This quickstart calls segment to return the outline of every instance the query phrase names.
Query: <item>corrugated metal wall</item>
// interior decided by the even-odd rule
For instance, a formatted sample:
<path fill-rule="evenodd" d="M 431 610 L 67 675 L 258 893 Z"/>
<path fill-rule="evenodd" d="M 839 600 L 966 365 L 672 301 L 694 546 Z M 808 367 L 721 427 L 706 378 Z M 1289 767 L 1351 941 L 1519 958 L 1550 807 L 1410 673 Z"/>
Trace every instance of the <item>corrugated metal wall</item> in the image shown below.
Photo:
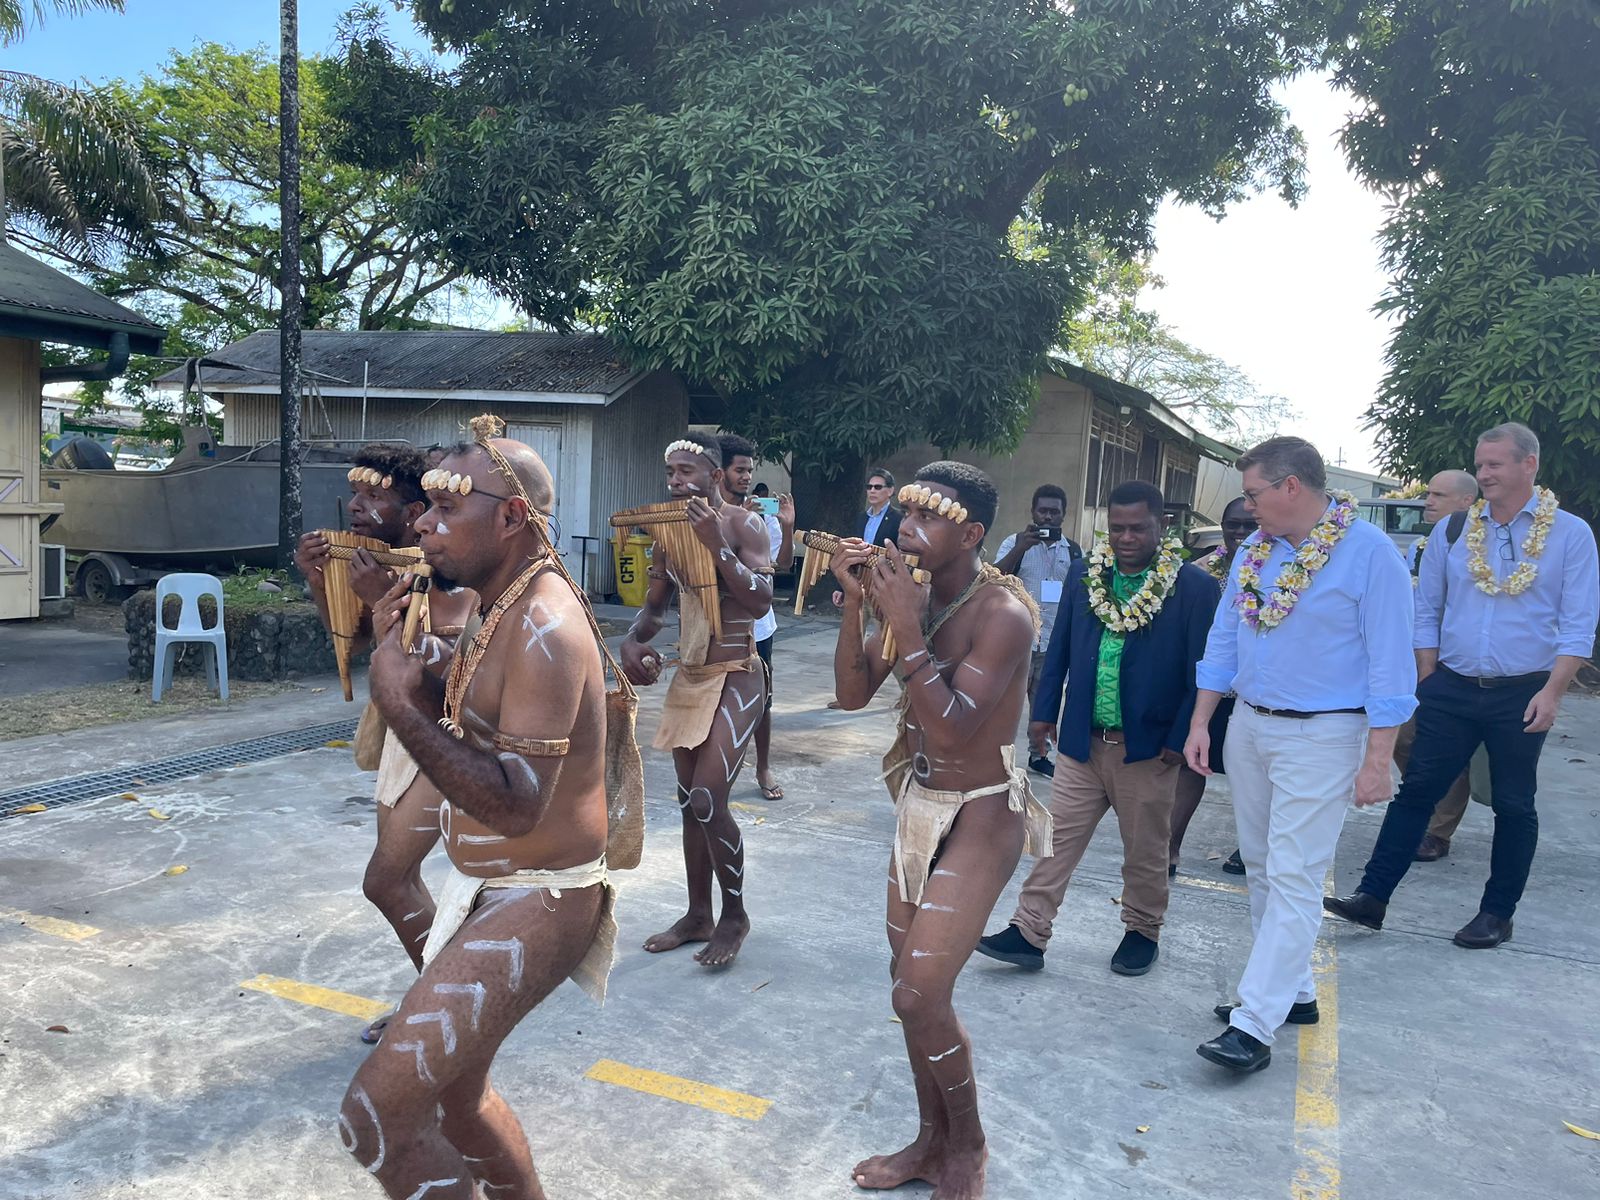
<path fill-rule="evenodd" d="M 498 406 L 481 402 L 375 399 L 368 401 L 364 435 L 360 398 L 310 398 L 304 407 L 307 439 L 379 440 L 400 438 L 422 447 L 465 440 L 468 421 L 487 409 L 515 427 L 533 426 L 524 439 L 543 454 L 558 443 L 558 461 L 547 461 L 556 481 L 557 511 L 570 570 L 579 577 L 579 543 L 572 535 L 586 534 L 609 539 L 608 518 L 612 512 L 665 498 L 660 455 L 665 446 L 687 428 L 688 394 L 676 377 L 659 372 L 641 381 L 610 406 L 507 404 Z M 277 438 L 279 425 L 278 396 L 230 395 L 224 401 L 224 443 L 247 446 Z M 614 591 L 609 544 L 588 542 L 586 581 L 591 592 Z"/>
<path fill-rule="evenodd" d="M 616 403 L 595 413 L 592 475 L 591 532 L 610 539 L 609 517 L 615 511 L 667 500 L 662 455 L 667 445 L 687 433 L 689 406 L 687 391 L 676 377 L 660 371 L 635 386 Z M 592 545 L 588 579 L 591 592 L 615 592 L 614 572 L 609 542 Z"/>

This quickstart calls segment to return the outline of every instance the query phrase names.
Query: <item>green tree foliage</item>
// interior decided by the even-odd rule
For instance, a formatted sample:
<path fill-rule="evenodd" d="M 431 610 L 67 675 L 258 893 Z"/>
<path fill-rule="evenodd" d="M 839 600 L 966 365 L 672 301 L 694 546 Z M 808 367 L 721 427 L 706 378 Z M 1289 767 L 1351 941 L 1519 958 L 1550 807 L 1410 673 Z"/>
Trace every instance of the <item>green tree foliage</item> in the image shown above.
<path fill-rule="evenodd" d="M 137 135 L 123 114 L 95 92 L 14 70 L 0 70 L 0 208 L 17 229 L 84 253 L 108 253 L 117 247 L 151 249 L 155 223 L 178 214 L 139 149 Z M 52 10 L 69 15 L 94 8 L 122 11 L 122 0 L 31 0 L 0 0 L 0 45 L 16 44 Z"/>
<path fill-rule="evenodd" d="M 1296 414 L 1286 398 L 1261 391 L 1243 370 L 1185 341 L 1143 302 L 1146 292 L 1164 286 L 1146 258 L 1127 260 L 1095 247 L 1089 257 L 1096 270 L 1089 303 L 1064 323 L 1060 340 L 1071 359 L 1096 372 L 1146 391 L 1208 432 L 1246 447 L 1277 434 Z"/>
<path fill-rule="evenodd" d="M 1346 129 L 1345 144 L 1352 166 L 1370 184 L 1393 191 L 1398 201 L 1382 237 L 1392 284 L 1380 306 L 1399 322 L 1389 348 L 1389 368 L 1369 417 L 1389 466 L 1422 477 L 1439 468 L 1470 465 L 1476 433 L 1507 418 L 1526 422 L 1542 437 L 1542 476 L 1572 509 L 1594 522 L 1600 512 L 1600 192 L 1600 8 L 1586 0 L 1524 0 L 1510 4 L 1452 0 L 1350 3 L 1336 9 L 1334 59 L 1340 81 L 1366 104 Z"/>
<path fill-rule="evenodd" d="M 137 138 L 138 148 L 175 204 L 171 214 L 155 225 L 153 245 L 103 254 L 99 246 L 61 245 L 42 230 L 24 230 L 18 242 L 89 278 L 99 290 L 169 327 L 168 355 L 195 356 L 278 322 L 278 63 L 264 48 L 241 51 L 206 43 L 174 54 L 159 75 L 109 86 L 95 94 Z M 337 162 L 329 152 L 330 125 L 324 82 L 332 69 L 327 61 L 308 57 L 302 65 L 303 253 L 307 327 L 376 329 L 417 326 L 443 313 L 443 300 L 460 298 L 461 270 L 437 259 L 425 233 L 402 226 L 394 206 L 395 174 Z M 123 385 L 148 407 L 154 432 L 166 419 L 168 401 L 143 389 L 150 379 L 171 367 L 169 361 L 135 360 Z"/>
<path fill-rule="evenodd" d="M 381 39 L 371 10 L 351 28 L 337 105 L 348 127 L 347 151 L 371 165 L 417 164 L 408 215 L 459 264 L 543 323 L 603 325 L 641 365 L 671 367 L 728 398 L 728 421 L 805 467 L 838 471 L 922 437 L 946 447 L 1008 444 L 1027 422 L 1036 367 L 1087 281 L 1079 243 L 1093 233 L 1123 254 L 1148 248 L 1154 208 L 1169 194 L 1214 210 L 1262 185 L 1294 198 L 1301 186 L 1300 142 L 1269 89 L 1303 63 L 1312 40 L 1291 0 L 1242 6 L 1229 0 L 968 0 L 721 0 L 415 0 L 413 12 L 424 31 L 462 57 L 448 73 L 410 63 Z M 1010 225 L 1024 211 L 1038 228 L 1032 255 L 1013 252 Z"/>

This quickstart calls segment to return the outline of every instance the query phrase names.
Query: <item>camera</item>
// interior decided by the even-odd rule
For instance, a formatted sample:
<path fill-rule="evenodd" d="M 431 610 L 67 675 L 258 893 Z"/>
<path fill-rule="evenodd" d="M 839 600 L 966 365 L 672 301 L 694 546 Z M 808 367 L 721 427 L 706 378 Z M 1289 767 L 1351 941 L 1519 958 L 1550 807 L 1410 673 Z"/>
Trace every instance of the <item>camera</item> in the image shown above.
<path fill-rule="evenodd" d="M 1034 528 L 1035 535 L 1041 542 L 1052 542 L 1060 539 L 1062 535 L 1060 527 L 1041 525 Z"/>

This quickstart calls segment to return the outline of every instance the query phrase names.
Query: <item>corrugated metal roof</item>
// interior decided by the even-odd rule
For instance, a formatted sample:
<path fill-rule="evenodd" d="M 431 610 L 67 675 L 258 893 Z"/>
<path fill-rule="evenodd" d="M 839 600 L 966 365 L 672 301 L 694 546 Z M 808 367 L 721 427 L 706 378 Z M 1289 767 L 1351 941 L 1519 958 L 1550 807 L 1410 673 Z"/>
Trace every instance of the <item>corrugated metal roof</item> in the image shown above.
<path fill-rule="evenodd" d="M 603 335 L 536 332 L 443 331 L 342 331 L 306 330 L 302 338 L 302 361 L 324 395 L 360 395 L 365 371 L 371 371 L 367 386 L 375 393 L 432 397 L 467 392 L 614 396 L 639 376 Z M 278 386 L 279 334 L 275 331 L 260 331 L 214 352 L 213 357 L 243 369 L 205 368 L 202 379 L 205 391 L 229 391 Z M 182 387 L 182 369 L 161 376 L 157 385 Z"/>
<path fill-rule="evenodd" d="M 10 318 L 42 326 L 60 326 L 61 338 L 48 336 L 49 330 L 40 328 L 41 340 L 57 340 L 79 344 L 104 344 L 104 338 L 73 337 L 71 333 L 127 332 L 134 352 L 151 354 L 159 353 L 165 330 L 128 308 L 105 297 L 67 275 L 0 241 L 0 319 Z"/>

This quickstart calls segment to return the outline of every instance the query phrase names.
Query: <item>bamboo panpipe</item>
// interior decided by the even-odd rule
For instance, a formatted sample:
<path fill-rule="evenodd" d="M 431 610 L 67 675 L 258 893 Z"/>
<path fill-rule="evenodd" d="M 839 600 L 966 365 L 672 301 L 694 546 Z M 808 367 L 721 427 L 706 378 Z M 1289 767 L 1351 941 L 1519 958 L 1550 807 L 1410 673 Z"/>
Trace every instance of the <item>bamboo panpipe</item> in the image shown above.
<path fill-rule="evenodd" d="M 423 562 L 408 568 L 413 574 L 411 586 L 411 599 L 407 609 L 402 638 L 402 648 L 407 654 L 414 651 L 419 627 L 427 628 L 429 607 L 427 595 L 431 586 L 432 568 Z"/>
<path fill-rule="evenodd" d="M 677 572 L 677 583 L 697 592 L 707 617 L 713 638 L 721 637 L 720 603 L 717 593 L 718 574 L 716 561 L 711 552 L 697 537 L 687 518 L 687 500 L 675 500 L 620 511 L 612 515 L 610 522 L 619 551 L 632 528 L 642 528 L 666 551 Z"/>
<path fill-rule="evenodd" d="M 809 591 L 831 567 L 833 556 L 839 552 L 843 538 L 821 531 L 812 530 L 799 535 L 801 543 L 809 551 L 805 556 L 796 592 L 795 615 L 802 615 L 804 600 Z M 882 623 L 881 659 L 886 662 L 894 662 L 897 656 L 893 633 L 886 623 Z M 918 567 L 920 555 L 904 553 L 903 557 L 914 582 L 926 585 L 931 579 L 930 574 Z M 866 567 L 870 567 L 884 552 L 883 547 L 872 546 Z M 871 573 L 863 575 L 863 585 L 867 600 L 871 601 Z"/>
<path fill-rule="evenodd" d="M 413 569 L 421 562 L 421 548 L 392 548 L 382 541 L 339 530 L 320 530 L 320 534 L 329 544 L 329 560 L 324 570 L 325 592 L 329 622 L 344 699 L 348 702 L 353 700 L 353 688 L 350 670 L 352 643 L 367 605 L 352 590 L 349 577 L 349 564 L 358 549 L 365 549 L 384 565 Z"/>

